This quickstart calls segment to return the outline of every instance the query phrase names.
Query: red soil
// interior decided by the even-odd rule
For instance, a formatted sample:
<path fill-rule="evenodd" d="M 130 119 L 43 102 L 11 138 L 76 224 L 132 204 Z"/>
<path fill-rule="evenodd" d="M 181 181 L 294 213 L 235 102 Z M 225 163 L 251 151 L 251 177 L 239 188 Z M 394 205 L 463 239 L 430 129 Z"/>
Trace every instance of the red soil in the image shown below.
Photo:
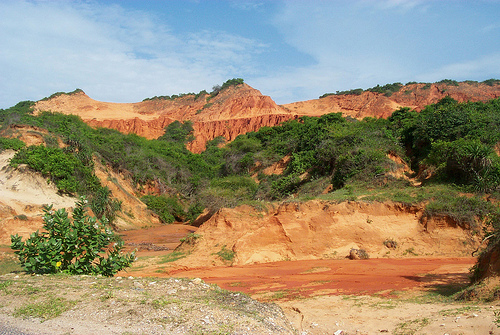
<path fill-rule="evenodd" d="M 374 294 L 390 295 L 394 291 L 399 291 L 435 289 L 449 285 L 465 284 L 468 280 L 468 269 L 475 263 L 475 258 L 422 258 L 388 259 L 384 258 L 354 261 L 344 260 L 287 261 L 243 266 L 206 268 L 200 269 L 171 271 L 168 275 L 176 277 L 198 277 L 209 283 L 216 284 L 228 290 L 241 291 L 256 297 L 269 292 L 283 292 L 285 296 L 290 298 L 298 296 L 305 297 L 317 295 Z"/>

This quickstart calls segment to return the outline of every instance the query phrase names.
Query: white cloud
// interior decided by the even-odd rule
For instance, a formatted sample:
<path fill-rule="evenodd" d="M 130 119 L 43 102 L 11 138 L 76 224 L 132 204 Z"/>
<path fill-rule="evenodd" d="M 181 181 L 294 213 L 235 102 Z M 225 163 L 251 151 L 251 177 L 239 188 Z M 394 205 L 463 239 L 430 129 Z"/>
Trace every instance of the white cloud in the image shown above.
<path fill-rule="evenodd" d="M 5 108 L 25 99 L 36 100 L 57 91 L 69 91 L 79 87 L 95 99 L 110 101 L 138 101 L 148 96 L 171 94 L 207 89 L 233 76 L 243 76 L 253 72 L 252 55 L 260 52 L 267 47 L 253 40 L 219 31 L 204 31 L 188 34 L 174 32 L 153 15 L 143 12 L 126 10 L 117 5 L 107 6 L 92 2 L 87 2 L 0 1 L 0 78 L 0 108 Z"/>
<path fill-rule="evenodd" d="M 446 65 L 431 72 L 423 73 L 417 77 L 417 81 L 425 81 L 432 82 L 444 79 L 467 80 L 480 80 L 480 81 L 492 78 L 500 78 L 500 53 L 494 53 L 496 54 L 487 55 L 479 57 L 479 58 L 467 61 L 454 63 Z"/>

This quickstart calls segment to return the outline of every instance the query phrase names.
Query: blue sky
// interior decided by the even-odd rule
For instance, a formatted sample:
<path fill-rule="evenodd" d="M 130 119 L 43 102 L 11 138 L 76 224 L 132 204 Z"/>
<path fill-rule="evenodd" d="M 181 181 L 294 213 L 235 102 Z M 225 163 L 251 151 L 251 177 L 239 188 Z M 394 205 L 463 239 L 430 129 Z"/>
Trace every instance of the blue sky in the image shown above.
<path fill-rule="evenodd" d="M 287 1 L 204 0 L 164 1 L 50 1 L 0 0 L 0 108 L 7 108 L 22 100 L 37 100 L 59 91 L 71 91 L 79 87 L 95 100 L 121 102 L 137 102 L 147 97 L 208 90 L 230 78 L 244 78 L 246 82 L 280 104 L 316 98 L 324 93 L 396 82 L 435 82 L 443 79 L 472 80 L 500 79 L 500 0 L 476 1 L 383 0 L 321 1 L 317 0 Z"/>

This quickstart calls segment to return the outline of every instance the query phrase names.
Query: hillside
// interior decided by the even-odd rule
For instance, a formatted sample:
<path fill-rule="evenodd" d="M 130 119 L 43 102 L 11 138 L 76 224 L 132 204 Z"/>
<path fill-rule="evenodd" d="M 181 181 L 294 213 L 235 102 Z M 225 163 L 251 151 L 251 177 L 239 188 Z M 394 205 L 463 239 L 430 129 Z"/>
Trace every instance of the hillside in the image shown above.
<path fill-rule="evenodd" d="M 428 105 L 436 103 L 447 95 L 460 102 L 469 101 L 486 101 L 500 96 L 500 84 L 496 83 L 491 86 L 484 83 L 460 82 L 461 83 L 410 84 L 403 86 L 389 96 L 385 93 L 365 91 L 360 94 L 349 94 L 329 95 L 323 98 L 278 106 L 269 96 L 264 96 L 257 90 L 245 84 L 228 87 L 211 99 L 208 93 L 199 95 L 189 94 L 172 99 L 151 99 L 135 103 L 112 103 L 93 100 L 82 91 L 72 94 L 60 94 L 50 99 L 38 101 L 35 106 L 36 111 L 48 110 L 61 113 L 78 115 L 87 123 L 94 127 L 104 127 L 118 130 L 123 133 L 134 133 L 149 139 L 157 138 L 162 135 L 166 126 L 176 120 L 181 122 L 192 121 L 195 139 L 187 145 L 192 152 L 204 151 L 206 142 L 220 136 L 229 141 L 234 140 L 238 135 L 257 130 L 265 126 L 275 126 L 285 121 L 303 116 L 319 116 L 330 113 L 339 112 L 343 115 L 359 119 L 366 117 L 385 118 L 401 107 L 408 107 L 419 111 Z"/>
<path fill-rule="evenodd" d="M 430 84 L 420 83 L 409 84 L 402 86 L 395 92 L 382 93 L 366 90 L 359 94 L 335 94 L 327 95 L 323 98 L 306 101 L 287 104 L 284 107 L 299 115 L 318 116 L 328 113 L 341 112 L 343 116 L 348 116 L 359 119 L 366 117 L 385 118 L 389 117 L 394 111 L 402 107 L 406 107 L 420 111 L 426 106 L 436 103 L 445 97 L 448 96 L 459 102 L 472 101 L 485 101 L 496 98 L 500 96 L 500 85 L 498 84 L 491 86 L 485 83 L 469 82 L 450 82 L 442 81 L 444 82 Z"/>
<path fill-rule="evenodd" d="M 79 91 L 55 95 L 36 103 L 25 101 L 0 112 L 1 190 L 1 236 L 5 248 L 10 234 L 19 233 L 25 236 L 42 225 L 41 206 L 48 202 L 64 208 L 79 195 L 87 196 L 89 209 L 101 220 L 110 222 L 126 243 L 126 252 L 138 248 L 138 258 L 127 272 L 118 273 L 117 284 L 125 277 L 155 276 L 198 277 L 229 290 L 243 291 L 261 300 L 278 300 L 297 329 L 320 335 L 338 326 L 332 312 L 333 295 L 366 294 L 393 297 L 400 294 L 438 294 L 439 299 L 495 299 L 498 295 L 497 281 L 488 282 L 499 274 L 498 249 L 500 245 L 500 156 L 500 99 L 493 99 L 499 86 L 475 83 L 408 84 L 406 88 L 393 85 L 333 94 L 303 104 L 301 113 L 279 105 L 247 85 L 238 82 L 211 92 L 170 97 L 156 97 L 134 104 L 99 103 Z M 398 309 L 388 313 L 381 324 L 381 315 L 376 313 L 368 324 L 360 325 L 344 318 L 347 331 L 382 329 L 396 333 L 424 309 L 412 307 L 413 312 L 401 318 Z M 464 324 L 463 334 L 473 334 L 480 327 L 489 332 L 498 315 L 487 308 Z M 415 325 L 431 333 L 457 331 L 451 320 L 425 314 L 426 324 Z M 110 293 L 99 299 L 111 310 L 121 298 Z M 152 309 L 165 310 L 175 302 L 166 300 L 150 300 Z M 333 102 L 324 111 L 313 111 L 315 104 L 341 101 L 343 117 Z M 8 250 L 1 250 L 2 261 L 18 267 Z M 217 141 L 203 142 L 221 134 L 232 140 L 224 145 Z M 117 316 L 121 324 L 138 311 L 127 308 L 125 316 Z M 133 290 L 144 288 L 146 282 L 134 279 Z M 12 304 L 1 310 L 12 314 L 18 305 Z M 289 121 L 268 128 L 280 118 Z M 17 285 L 19 277 L 14 278 L 5 285 Z M 135 135 L 141 131 L 146 132 L 151 139 Z M 422 108 L 416 104 L 438 100 Z M 65 317 L 73 315 L 77 308 L 67 311 Z M 242 129 L 254 130 L 237 137 Z M 365 110 L 375 117 L 363 118 Z M 313 302 L 321 295 L 321 306 Z M 382 114 L 393 108 L 398 108 L 394 113 Z M 366 317 L 360 311 L 353 318 Z M 343 110 L 358 111 L 350 116 Z M 459 102 L 477 99 L 485 102 Z M 58 109 L 66 113 L 45 112 Z M 8 296 L 10 288 L 0 293 Z M 407 103 L 411 108 L 398 109 Z"/>
<path fill-rule="evenodd" d="M 189 144 L 188 148 L 194 152 L 200 152 L 204 150 L 206 141 L 222 136 L 230 141 L 240 134 L 257 130 L 263 126 L 273 126 L 295 117 L 292 113 L 277 105 L 270 97 L 262 95 L 258 90 L 252 88 L 246 84 L 228 87 L 207 102 L 208 94 L 204 94 L 199 97 L 192 95 L 183 96 L 173 99 L 153 99 L 135 103 L 111 103 L 95 101 L 82 92 L 71 94 L 61 94 L 51 99 L 39 101 L 35 106 L 36 111 L 47 110 L 80 116 L 85 122 L 94 127 L 103 127 L 116 129 L 124 133 L 134 133 L 149 139 L 159 138 L 164 132 L 164 128 L 175 120 L 184 122 L 189 120 L 193 122 L 195 140 Z"/>

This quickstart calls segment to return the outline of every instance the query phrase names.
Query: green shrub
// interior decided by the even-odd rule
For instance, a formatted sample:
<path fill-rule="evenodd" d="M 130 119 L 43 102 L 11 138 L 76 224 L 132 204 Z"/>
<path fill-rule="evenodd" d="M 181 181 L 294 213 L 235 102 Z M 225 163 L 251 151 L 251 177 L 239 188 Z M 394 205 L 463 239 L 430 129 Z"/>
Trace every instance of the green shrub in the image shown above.
<path fill-rule="evenodd" d="M 88 274 L 112 276 L 117 272 L 131 265 L 135 258 L 135 252 L 124 255 L 120 254 L 124 244 L 110 228 L 93 217 L 88 216 L 85 212 L 86 198 L 81 198 L 75 205 L 71 220 L 64 208 L 53 212 L 51 205 L 45 208 L 43 232 L 35 232 L 23 243 L 21 237 L 16 234 L 11 236 L 11 247 L 18 256 L 22 266 L 28 273 L 44 274 L 62 272 L 77 275 Z"/>
<path fill-rule="evenodd" d="M 483 83 L 489 86 L 493 86 L 498 85 L 500 84 L 500 80 L 496 79 L 489 79 L 482 82 Z"/>
<path fill-rule="evenodd" d="M 394 93 L 399 91 L 403 86 L 401 82 L 397 82 L 392 84 L 387 84 L 383 86 L 378 85 L 372 88 L 367 89 L 367 91 L 369 91 L 377 93 L 382 93 L 386 95 L 386 96 L 390 96 Z"/>
<path fill-rule="evenodd" d="M 221 250 L 216 253 L 217 256 L 224 261 L 232 263 L 236 254 L 234 251 L 227 249 L 226 248 L 225 244 L 224 246 L 222 246 Z"/>
<path fill-rule="evenodd" d="M 8 149 L 16 150 L 16 151 L 21 149 L 26 146 L 25 145 L 22 141 L 16 138 L 8 138 L 0 137 L 0 152 L 1 152 Z"/>
<path fill-rule="evenodd" d="M 169 141 L 176 143 L 184 144 L 193 140 L 194 140 L 193 131 L 193 123 L 190 121 L 186 121 L 182 123 L 178 121 L 174 121 L 165 128 L 165 132 L 162 136 L 158 138 L 158 140 Z"/>
<path fill-rule="evenodd" d="M 181 238 L 180 241 L 181 243 L 185 243 L 188 244 L 193 245 L 196 241 L 197 240 L 202 237 L 200 234 L 193 233 L 189 233 L 185 238 Z"/>
<path fill-rule="evenodd" d="M 451 86 L 459 86 L 458 82 L 455 80 L 448 79 L 444 79 L 435 83 L 440 84 L 445 84 Z"/>
<path fill-rule="evenodd" d="M 181 221 L 185 220 L 186 214 L 181 205 L 176 198 L 164 196 L 147 195 L 142 197 L 142 200 L 146 203 L 147 207 L 159 216 L 161 222 L 166 223 L 172 223 L 176 221 L 176 220 Z"/>
<path fill-rule="evenodd" d="M 72 194 L 76 193 L 79 188 L 79 182 L 76 177 L 77 170 L 85 174 L 93 172 L 87 170 L 75 157 L 70 154 L 65 153 L 62 149 L 56 148 L 48 148 L 44 146 L 30 146 L 19 151 L 10 161 L 10 165 L 16 167 L 20 164 L 26 164 L 31 168 L 42 173 L 45 177 L 50 177 L 60 191 Z"/>
<path fill-rule="evenodd" d="M 112 224 L 116 216 L 115 213 L 121 209 L 121 202 L 111 197 L 111 192 L 108 188 L 101 185 L 100 181 L 93 171 L 94 165 L 90 154 L 85 148 L 79 149 L 73 146 L 62 149 L 55 147 L 51 148 L 43 146 L 31 146 L 20 149 L 10 161 L 11 166 L 16 167 L 20 164 L 27 164 L 29 167 L 47 177 L 55 184 L 59 191 L 74 195 L 79 194 L 87 197 L 91 203 L 91 207 L 95 215 L 100 219 L 107 220 Z"/>
<path fill-rule="evenodd" d="M 436 194 L 430 202 L 426 205 L 424 213 L 425 216 L 430 217 L 438 215 L 445 215 L 450 217 L 463 227 L 472 229 L 473 231 L 477 232 L 479 227 L 479 222 L 494 214 L 497 215 L 499 212 L 499 208 L 478 196 L 471 197 L 461 196 L 456 193 L 451 193 L 446 191 Z"/>
<path fill-rule="evenodd" d="M 61 95 L 71 95 L 84 92 L 84 91 L 78 88 L 73 91 L 69 92 L 57 92 L 53 94 L 48 97 L 46 97 L 40 100 L 43 101 L 49 100 L 56 97 L 57 97 Z"/>

